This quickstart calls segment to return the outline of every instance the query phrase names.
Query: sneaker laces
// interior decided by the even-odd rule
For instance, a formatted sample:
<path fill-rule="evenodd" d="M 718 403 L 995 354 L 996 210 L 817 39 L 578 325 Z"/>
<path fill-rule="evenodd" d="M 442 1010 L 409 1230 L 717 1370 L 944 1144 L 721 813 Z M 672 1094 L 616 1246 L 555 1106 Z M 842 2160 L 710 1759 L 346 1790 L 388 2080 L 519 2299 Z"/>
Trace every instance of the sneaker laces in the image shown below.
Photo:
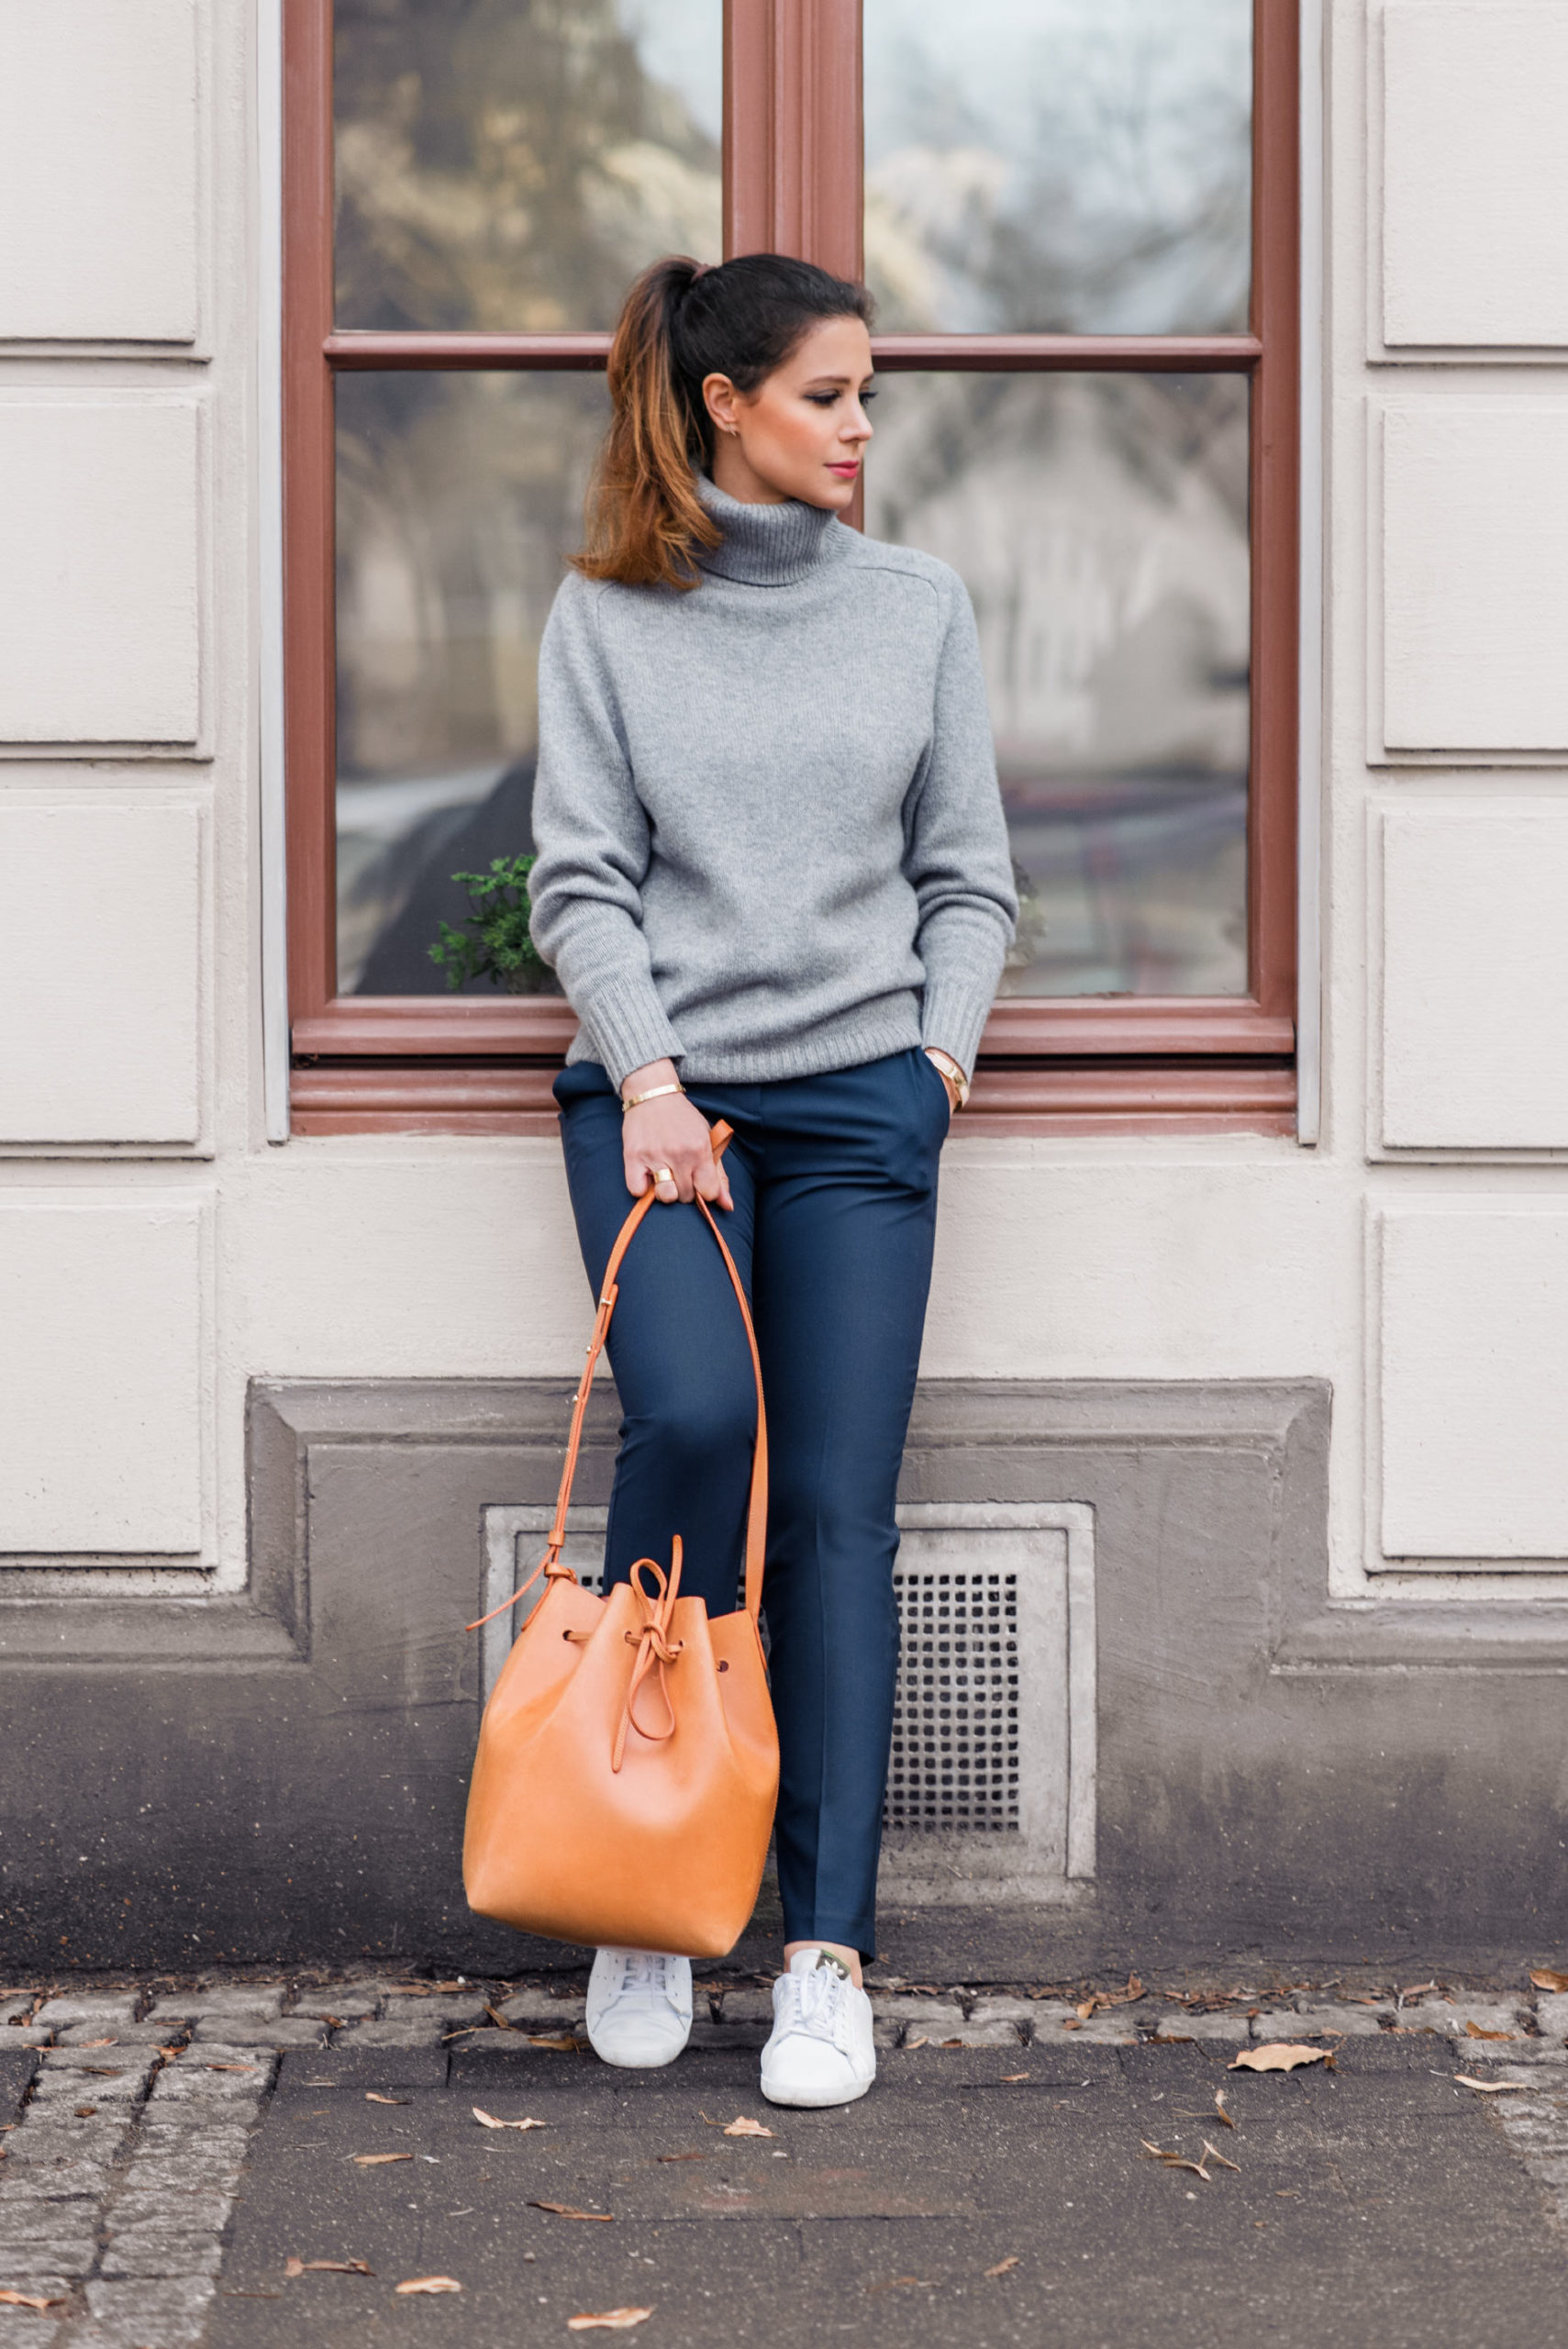
<path fill-rule="evenodd" d="M 814 1966 L 800 1974 L 784 1976 L 791 2007 L 784 2031 L 824 2041 L 847 2053 L 847 2016 L 851 1976 L 833 1960 L 824 1954 Z"/>
<path fill-rule="evenodd" d="M 639 1995 L 672 1997 L 671 1969 L 674 1962 L 664 1954 L 628 1952 L 622 1955 L 621 1974 L 617 1996 Z"/>

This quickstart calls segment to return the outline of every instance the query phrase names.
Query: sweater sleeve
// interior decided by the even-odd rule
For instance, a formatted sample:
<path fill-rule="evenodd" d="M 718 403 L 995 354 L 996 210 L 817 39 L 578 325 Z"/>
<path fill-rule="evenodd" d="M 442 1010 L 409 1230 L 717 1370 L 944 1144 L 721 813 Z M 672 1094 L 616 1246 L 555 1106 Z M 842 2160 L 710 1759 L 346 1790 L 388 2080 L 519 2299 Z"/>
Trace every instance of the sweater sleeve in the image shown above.
<path fill-rule="evenodd" d="M 920 907 L 916 949 L 925 971 L 922 1041 L 945 1050 L 971 1073 L 1016 924 L 1018 909 L 1007 833 L 997 779 L 977 630 L 967 591 L 951 573 L 951 596 L 938 657 L 931 741 L 912 788 L 906 827 L 906 869 Z"/>
<path fill-rule="evenodd" d="M 650 863 L 651 838 L 647 816 L 637 796 L 596 622 L 596 593 L 573 577 L 558 594 L 541 641 L 539 666 L 539 754 L 532 808 L 537 861 L 530 876 L 531 934 L 541 957 L 556 971 L 591 1050 L 618 1088 L 630 1071 L 666 1057 L 678 1060 L 684 1049 L 656 994 L 641 918 L 641 886 Z"/>

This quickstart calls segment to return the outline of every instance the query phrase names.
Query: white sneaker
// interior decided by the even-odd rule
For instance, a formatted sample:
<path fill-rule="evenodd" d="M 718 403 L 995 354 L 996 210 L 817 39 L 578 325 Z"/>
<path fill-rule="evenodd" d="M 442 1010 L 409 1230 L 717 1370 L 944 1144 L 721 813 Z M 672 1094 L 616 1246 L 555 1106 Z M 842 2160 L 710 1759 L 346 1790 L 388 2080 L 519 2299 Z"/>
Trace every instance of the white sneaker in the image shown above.
<path fill-rule="evenodd" d="M 692 1975 L 689 1958 L 604 1947 L 595 1954 L 586 1997 L 586 2029 L 591 2044 L 603 2062 L 624 2068 L 654 2068 L 670 2064 L 685 2048 L 692 2026 Z"/>
<path fill-rule="evenodd" d="M 862 2097 L 873 2082 L 876 2069 L 872 2007 L 867 1993 L 854 1985 L 843 1963 L 822 1949 L 796 1951 L 787 1972 L 773 1984 L 774 2026 L 762 2054 L 761 2091 L 775 2104 L 817 2108 L 840 2105 Z"/>

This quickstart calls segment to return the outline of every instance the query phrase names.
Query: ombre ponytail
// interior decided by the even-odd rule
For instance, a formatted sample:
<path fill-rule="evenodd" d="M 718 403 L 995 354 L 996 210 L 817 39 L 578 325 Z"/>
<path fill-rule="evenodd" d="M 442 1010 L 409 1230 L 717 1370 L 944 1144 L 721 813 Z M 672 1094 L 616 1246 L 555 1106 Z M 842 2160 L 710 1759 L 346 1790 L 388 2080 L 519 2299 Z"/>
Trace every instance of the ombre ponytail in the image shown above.
<path fill-rule="evenodd" d="M 606 367 L 614 417 L 597 462 L 587 506 L 585 546 L 573 563 L 587 578 L 687 590 L 700 584 L 697 552 L 718 545 L 722 534 L 697 495 L 695 469 L 712 463 L 712 429 L 701 387 L 717 372 L 748 394 L 788 358 L 806 332 L 821 319 L 855 316 L 870 326 L 873 307 L 866 289 L 789 257 L 753 253 L 708 269 L 686 256 L 667 257 L 651 265 L 632 283 L 617 324 Z"/>

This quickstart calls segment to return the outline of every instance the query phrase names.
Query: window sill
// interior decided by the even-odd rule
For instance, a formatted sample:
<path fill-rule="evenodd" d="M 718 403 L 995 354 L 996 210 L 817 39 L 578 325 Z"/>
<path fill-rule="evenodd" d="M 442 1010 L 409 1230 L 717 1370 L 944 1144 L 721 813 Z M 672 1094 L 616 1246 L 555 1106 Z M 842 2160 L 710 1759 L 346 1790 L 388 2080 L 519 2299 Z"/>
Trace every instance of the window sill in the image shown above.
<path fill-rule="evenodd" d="M 1118 1132 L 1159 1134 L 1238 1131 L 1288 1137 L 1296 1131 L 1295 1067 L 1287 1056 L 1171 1061 L 1131 1058 L 1061 1059 L 1031 1064 L 981 1060 L 961 1132 L 995 1137 Z M 295 1064 L 292 1085 L 293 1130 L 302 1136 L 366 1133 L 555 1136 L 558 1123 L 550 1089 L 560 1059 L 483 1063 L 385 1058 Z"/>

